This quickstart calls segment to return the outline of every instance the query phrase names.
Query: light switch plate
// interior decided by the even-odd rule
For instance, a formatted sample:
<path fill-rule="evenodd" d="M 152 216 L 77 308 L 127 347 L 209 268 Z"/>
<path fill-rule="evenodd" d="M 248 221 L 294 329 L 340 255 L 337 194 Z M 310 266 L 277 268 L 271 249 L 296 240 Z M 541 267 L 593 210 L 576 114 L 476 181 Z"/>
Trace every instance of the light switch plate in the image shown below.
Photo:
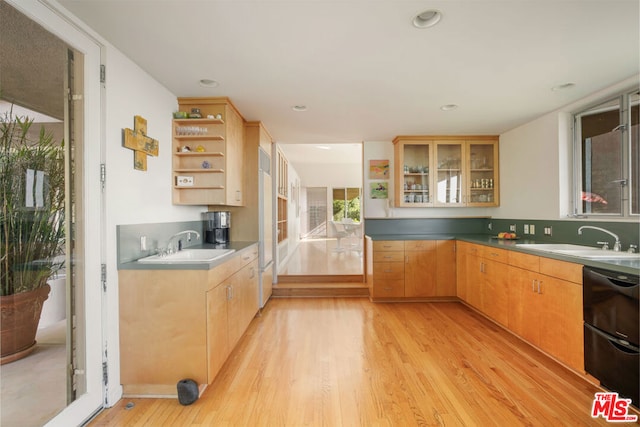
<path fill-rule="evenodd" d="M 177 176 L 176 179 L 176 186 L 180 187 L 193 186 L 194 184 L 194 180 L 193 176 Z"/>

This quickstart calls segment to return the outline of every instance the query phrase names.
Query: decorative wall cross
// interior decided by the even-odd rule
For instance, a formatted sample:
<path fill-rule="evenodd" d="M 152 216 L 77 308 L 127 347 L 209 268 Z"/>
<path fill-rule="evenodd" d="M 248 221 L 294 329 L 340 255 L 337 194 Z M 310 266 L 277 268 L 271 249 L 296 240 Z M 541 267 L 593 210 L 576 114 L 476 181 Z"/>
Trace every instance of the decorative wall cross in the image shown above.
<path fill-rule="evenodd" d="M 147 136 L 147 120 L 140 116 L 135 115 L 134 118 L 134 129 L 132 130 L 128 128 L 123 129 L 123 147 L 134 150 L 134 169 L 145 171 L 147 170 L 147 155 L 158 156 L 159 152 L 159 141 Z"/>

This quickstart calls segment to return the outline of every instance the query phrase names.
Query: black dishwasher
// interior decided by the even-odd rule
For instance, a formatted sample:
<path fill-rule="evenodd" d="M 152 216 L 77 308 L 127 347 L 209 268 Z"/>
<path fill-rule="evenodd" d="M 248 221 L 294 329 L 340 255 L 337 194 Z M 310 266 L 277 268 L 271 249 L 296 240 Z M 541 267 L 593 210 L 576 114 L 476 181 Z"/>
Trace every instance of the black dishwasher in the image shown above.
<path fill-rule="evenodd" d="M 602 386 L 617 393 L 622 397 L 631 399 L 634 406 L 639 407 L 640 381 L 639 375 L 640 365 L 639 347 L 640 343 L 640 323 L 639 276 L 584 266 L 583 271 L 583 281 L 585 370 L 599 380 Z"/>

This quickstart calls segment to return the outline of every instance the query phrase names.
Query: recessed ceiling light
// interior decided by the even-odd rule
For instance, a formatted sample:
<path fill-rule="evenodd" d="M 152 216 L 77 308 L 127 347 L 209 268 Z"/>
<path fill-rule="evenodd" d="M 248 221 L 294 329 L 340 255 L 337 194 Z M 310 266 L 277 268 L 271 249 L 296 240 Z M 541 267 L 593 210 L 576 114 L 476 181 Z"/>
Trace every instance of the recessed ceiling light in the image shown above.
<path fill-rule="evenodd" d="M 331 148 L 330 146 L 322 145 L 316 145 L 316 148 L 324 150 L 330 150 Z"/>
<path fill-rule="evenodd" d="M 442 17 L 442 13 L 437 10 L 427 10 L 417 15 L 413 18 L 412 23 L 415 27 L 420 28 L 427 28 L 431 27 L 435 25 L 440 21 Z"/>
<path fill-rule="evenodd" d="M 303 105 L 296 105 L 292 107 L 292 110 L 299 112 L 302 112 L 307 111 L 307 106 Z"/>
<path fill-rule="evenodd" d="M 440 106 L 442 107 L 439 108 L 444 111 L 449 111 L 454 110 L 458 108 L 458 105 L 454 104 L 448 104 Z"/>
<path fill-rule="evenodd" d="M 201 79 L 199 82 L 200 85 L 204 87 L 210 88 L 214 88 L 219 86 L 219 82 L 216 81 L 211 79 Z"/>
<path fill-rule="evenodd" d="M 551 90 L 554 91 L 559 91 L 573 88 L 575 85 L 575 83 L 569 82 L 568 83 L 560 84 L 552 87 Z"/>

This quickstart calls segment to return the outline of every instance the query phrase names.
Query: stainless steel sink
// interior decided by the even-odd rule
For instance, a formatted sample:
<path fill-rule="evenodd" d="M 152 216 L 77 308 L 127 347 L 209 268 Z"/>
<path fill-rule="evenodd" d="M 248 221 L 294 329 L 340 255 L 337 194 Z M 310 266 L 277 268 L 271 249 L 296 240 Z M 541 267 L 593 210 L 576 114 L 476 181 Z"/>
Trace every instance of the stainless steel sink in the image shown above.
<path fill-rule="evenodd" d="M 159 264 L 168 264 L 177 263 L 181 264 L 186 263 L 197 263 L 210 262 L 235 252 L 235 249 L 186 249 L 166 256 L 155 255 L 139 259 L 138 262 L 142 263 Z"/>
<path fill-rule="evenodd" d="M 640 253 L 618 252 L 611 250 L 603 250 L 599 248 L 587 246 L 568 244 L 515 244 L 519 248 L 537 251 L 547 252 L 583 258 L 599 260 L 640 260 Z"/>

